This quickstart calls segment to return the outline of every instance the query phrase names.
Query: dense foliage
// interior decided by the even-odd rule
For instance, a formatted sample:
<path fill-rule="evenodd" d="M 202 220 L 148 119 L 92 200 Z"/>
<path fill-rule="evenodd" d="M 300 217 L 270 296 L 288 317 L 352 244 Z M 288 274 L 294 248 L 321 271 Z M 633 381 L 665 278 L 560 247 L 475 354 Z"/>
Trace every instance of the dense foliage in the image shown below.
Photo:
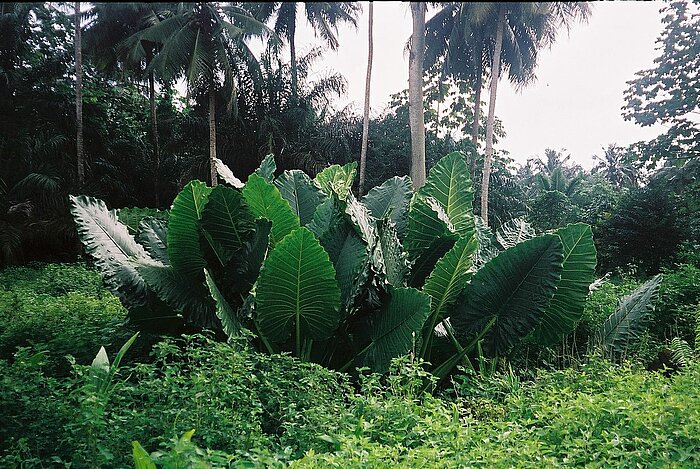
<path fill-rule="evenodd" d="M 410 178 L 391 178 L 358 201 L 351 193 L 356 165 L 330 166 L 312 180 L 300 170 L 287 171 L 274 180 L 274 161 L 270 155 L 243 185 L 220 160 L 216 165 L 230 186 L 209 187 L 198 181 L 191 181 L 176 198 L 167 221 L 144 217 L 134 238 L 99 199 L 70 196 L 80 237 L 107 284 L 129 310 L 134 322 L 162 326 L 164 320 L 177 321 L 176 312 L 187 324 L 221 330 L 230 337 L 243 328 L 253 331 L 268 352 L 290 351 L 297 357 L 345 370 L 353 366 L 366 366 L 375 371 L 387 371 L 390 361 L 412 351 L 435 365 L 433 372 L 441 379 L 477 347 L 489 356 L 503 356 L 526 335 L 545 345 L 555 343 L 577 326 L 597 262 L 590 227 L 578 223 L 535 238 L 531 230 L 521 234 L 517 228 L 499 232 L 494 246 L 479 240 L 478 231 L 489 231 L 476 223 L 471 207 L 473 197 L 467 164 L 462 153 L 451 153 L 434 165 L 424 186 L 412 196 Z"/>
<path fill-rule="evenodd" d="M 338 48 L 337 24 L 358 25 L 359 2 L 83 4 L 82 15 L 63 3 L 0 3 L 0 467 L 400 467 L 700 466 L 700 173 L 697 72 L 700 23 L 696 3 L 675 1 L 665 5 L 659 59 L 629 82 L 623 116 L 641 125 L 665 123 L 668 132 L 649 142 L 603 146 L 590 171 L 574 163 L 566 151 L 550 149 L 520 166 L 497 142 L 506 132 L 491 110 L 485 119 L 480 95 L 498 42 L 503 39 L 501 60 L 512 81 L 523 84 L 533 78 L 538 36 L 553 41 L 558 25 L 589 14 L 586 3 L 444 4 L 427 25 L 423 110 L 427 181 L 414 190 L 409 174 L 412 149 L 407 90 L 396 94 L 383 113 L 370 117 L 365 194 L 355 186 L 363 120 L 353 108 L 335 109 L 333 101 L 347 89 L 342 75 L 313 73 L 325 49 L 296 49 L 297 8 L 330 49 Z M 254 35 L 264 42 L 261 54 L 248 48 Z M 495 33 L 505 20 L 507 37 Z"/>
<path fill-rule="evenodd" d="M 42 322 L 46 332 L 11 346 L 5 334 L 0 363 L 0 407 L 4 420 L 0 433 L 0 461 L 3 466 L 39 467 L 54 464 L 82 467 L 131 465 L 134 439 L 158 465 L 208 463 L 214 467 L 241 466 L 361 467 L 394 465 L 424 467 L 476 465 L 540 467 L 544 465 L 658 465 L 697 466 L 700 372 L 696 361 L 670 378 L 640 369 L 635 365 L 616 366 L 595 356 L 564 371 L 465 372 L 434 396 L 421 391 L 428 374 L 407 359 L 395 362 L 387 376 L 361 374 L 358 387 L 351 386 L 347 376 L 285 356 L 255 354 L 241 337 L 227 345 L 199 335 L 167 340 L 150 347 L 142 334 L 136 339 L 107 387 L 100 392 L 94 377 L 101 376 L 91 363 L 103 338 L 86 330 L 110 330 L 104 339 L 116 341 L 107 351 L 110 365 L 131 331 L 114 332 L 114 324 L 125 316 L 114 297 L 100 286 L 98 276 L 84 266 L 49 266 L 3 270 L 1 284 L 13 287 L 1 293 Z M 56 316 L 53 304 L 70 301 L 75 295 L 103 302 L 89 315 L 71 308 Z M 598 294 L 595 304 L 614 307 L 617 293 L 605 300 Z M 71 374 L 65 372 L 72 361 L 66 355 L 77 357 Z M 15 320 L 1 325 L 5 331 Z"/>

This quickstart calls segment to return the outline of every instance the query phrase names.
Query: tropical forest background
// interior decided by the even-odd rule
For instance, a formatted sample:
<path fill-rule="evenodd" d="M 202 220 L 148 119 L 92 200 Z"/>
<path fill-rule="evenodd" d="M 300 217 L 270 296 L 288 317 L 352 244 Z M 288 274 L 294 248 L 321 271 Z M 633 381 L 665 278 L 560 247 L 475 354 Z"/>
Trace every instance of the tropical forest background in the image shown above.
<path fill-rule="evenodd" d="M 312 74 L 315 65 L 347 38 L 338 36 L 338 25 L 356 25 L 363 10 L 372 22 L 372 2 L 0 3 L 0 371 L 0 465 L 100 467 L 256 467 L 294 465 L 301 467 L 471 466 L 648 465 L 695 467 L 700 464 L 700 125 L 700 9 L 697 1 L 672 1 L 661 7 L 663 30 L 654 67 L 629 77 L 622 116 L 641 126 L 664 124 L 661 136 L 624 147 L 604 141 L 593 168 L 585 171 L 567 152 L 542 142 L 542 154 L 519 165 L 499 143 L 508 130 L 498 118 L 498 86 L 526 87 L 536 78 L 538 53 L 552 45 L 567 28 L 596 14 L 588 2 L 514 3 L 410 2 L 413 35 L 405 40 L 410 59 L 409 88 L 396 94 L 380 115 L 335 105 L 348 86 L 341 74 Z M 308 49 L 295 41 L 301 22 L 309 24 L 326 46 Z M 284 261 L 301 252 L 297 267 Z M 372 83 L 370 51 L 366 87 Z"/>

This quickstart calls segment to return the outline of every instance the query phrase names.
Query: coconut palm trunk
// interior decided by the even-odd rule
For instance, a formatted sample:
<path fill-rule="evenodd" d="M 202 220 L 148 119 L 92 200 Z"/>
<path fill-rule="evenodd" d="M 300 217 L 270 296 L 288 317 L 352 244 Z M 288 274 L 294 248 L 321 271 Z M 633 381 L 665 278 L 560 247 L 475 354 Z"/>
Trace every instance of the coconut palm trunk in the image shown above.
<path fill-rule="evenodd" d="M 210 175 L 212 188 L 217 185 L 217 174 L 215 162 L 216 154 L 216 121 L 215 116 L 216 111 L 215 88 L 215 84 L 212 79 L 209 88 L 209 153 Z"/>
<path fill-rule="evenodd" d="M 360 158 L 359 195 L 362 195 L 364 190 L 366 163 L 368 144 L 369 118 L 370 106 L 370 93 L 371 77 L 373 57 L 373 2 L 369 2 L 369 14 L 368 51 L 368 62 L 367 67 L 363 125 L 363 133 L 361 154 Z"/>
<path fill-rule="evenodd" d="M 425 130 L 423 100 L 423 65 L 425 49 L 425 2 L 411 2 L 411 7 L 413 26 L 409 63 L 409 117 L 412 153 L 410 173 L 415 191 L 425 183 L 426 176 L 425 159 Z"/>
<path fill-rule="evenodd" d="M 503 40 L 503 32 L 505 24 L 505 6 L 500 4 L 498 14 L 498 20 L 492 66 L 491 71 L 491 79 L 489 95 L 489 106 L 486 133 L 486 146 L 482 179 L 481 196 L 481 216 L 485 223 L 488 224 L 488 203 L 490 174 L 493 155 L 493 143 L 495 116 L 495 108 L 497 92 L 497 87 L 500 75 L 500 58 Z"/>
<path fill-rule="evenodd" d="M 79 187 L 83 186 L 85 177 L 83 147 L 83 117 L 82 94 L 82 35 L 80 21 L 80 2 L 75 2 L 75 37 L 74 41 L 75 53 L 76 89 L 76 145 L 77 167 L 77 179 Z"/>
<path fill-rule="evenodd" d="M 151 72 L 148 77 L 149 87 L 149 96 L 151 124 L 151 132 L 154 161 L 154 182 L 155 204 L 156 207 L 160 207 L 160 196 L 159 192 L 160 188 L 160 154 L 158 133 L 156 107 L 155 96 L 155 81 L 153 72 Z"/>
<path fill-rule="evenodd" d="M 478 136 L 480 128 L 481 95 L 483 83 L 482 82 L 483 77 L 482 68 L 482 52 L 481 47 L 477 48 L 475 46 L 473 56 L 476 75 L 475 92 L 474 113 L 471 138 L 474 148 L 478 153 Z M 476 153 L 470 163 L 470 171 L 472 178 L 474 177 L 476 168 Z"/>
<path fill-rule="evenodd" d="M 298 74 L 296 54 L 295 39 L 295 20 L 289 26 L 289 35 L 290 55 L 292 94 L 293 100 L 296 104 L 298 100 L 298 92 L 297 88 L 298 78 Z"/>

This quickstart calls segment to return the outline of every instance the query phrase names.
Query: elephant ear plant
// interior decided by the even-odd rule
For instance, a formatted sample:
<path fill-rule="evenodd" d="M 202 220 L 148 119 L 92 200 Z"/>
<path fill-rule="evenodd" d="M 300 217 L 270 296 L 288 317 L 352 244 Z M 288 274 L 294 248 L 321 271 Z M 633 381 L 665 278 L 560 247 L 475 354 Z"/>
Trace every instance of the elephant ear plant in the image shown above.
<path fill-rule="evenodd" d="M 176 196 L 167 218 L 142 217 L 134 236 L 101 201 L 85 196 L 71 196 L 72 209 L 80 237 L 105 281 L 129 310 L 134 323 L 158 325 L 166 318 L 235 335 L 245 328 L 255 334 L 254 345 L 271 353 L 284 352 L 343 371 L 364 365 L 378 372 L 386 372 L 392 359 L 410 353 L 427 362 L 433 374 L 443 377 L 478 347 L 489 356 L 503 356 L 521 339 L 552 345 L 572 330 L 580 319 L 589 285 L 593 280 L 596 257 L 590 226 L 578 223 L 538 237 L 518 220 L 496 237 L 472 212 L 473 190 L 464 156 L 455 152 L 444 157 L 432 168 L 424 186 L 414 193 L 409 177 L 393 177 L 358 200 L 351 191 L 357 164 L 331 166 L 312 178 L 299 170 L 285 171 L 275 178 L 274 158 L 269 155 L 244 184 L 219 160 L 216 166 L 224 183 L 213 188 L 193 180 Z"/>

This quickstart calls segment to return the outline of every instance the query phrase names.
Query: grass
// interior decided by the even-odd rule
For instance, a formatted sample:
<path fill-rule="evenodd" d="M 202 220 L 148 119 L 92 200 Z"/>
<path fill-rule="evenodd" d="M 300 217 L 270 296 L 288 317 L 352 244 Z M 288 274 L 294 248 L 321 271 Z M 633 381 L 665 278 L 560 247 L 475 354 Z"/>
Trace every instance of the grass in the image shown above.
<path fill-rule="evenodd" d="M 84 265 L 52 265 L 0 271 L 0 386 L 0 467 L 132 467 L 133 441 L 139 441 L 136 452 L 161 467 L 444 467 L 700 467 L 700 365 L 695 362 L 670 377 L 629 364 L 617 365 L 595 357 L 562 370 L 536 371 L 527 380 L 524 373 L 508 369 L 481 377 L 469 372 L 455 376 L 435 395 L 420 392 L 429 376 L 408 358 L 395 361 L 388 376 L 361 374 L 357 379 L 285 356 L 260 355 L 249 349 L 245 337 L 226 345 L 203 335 L 164 339 L 158 342 L 140 336 L 107 392 L 98 392 L 93 384 L 94 370 L 89 365 L 102 344 L 109 344 L 109 359 L 132 332 L 123 324 L 125 313 L 115 298 L 103 290 L 96 275 Z"/>

